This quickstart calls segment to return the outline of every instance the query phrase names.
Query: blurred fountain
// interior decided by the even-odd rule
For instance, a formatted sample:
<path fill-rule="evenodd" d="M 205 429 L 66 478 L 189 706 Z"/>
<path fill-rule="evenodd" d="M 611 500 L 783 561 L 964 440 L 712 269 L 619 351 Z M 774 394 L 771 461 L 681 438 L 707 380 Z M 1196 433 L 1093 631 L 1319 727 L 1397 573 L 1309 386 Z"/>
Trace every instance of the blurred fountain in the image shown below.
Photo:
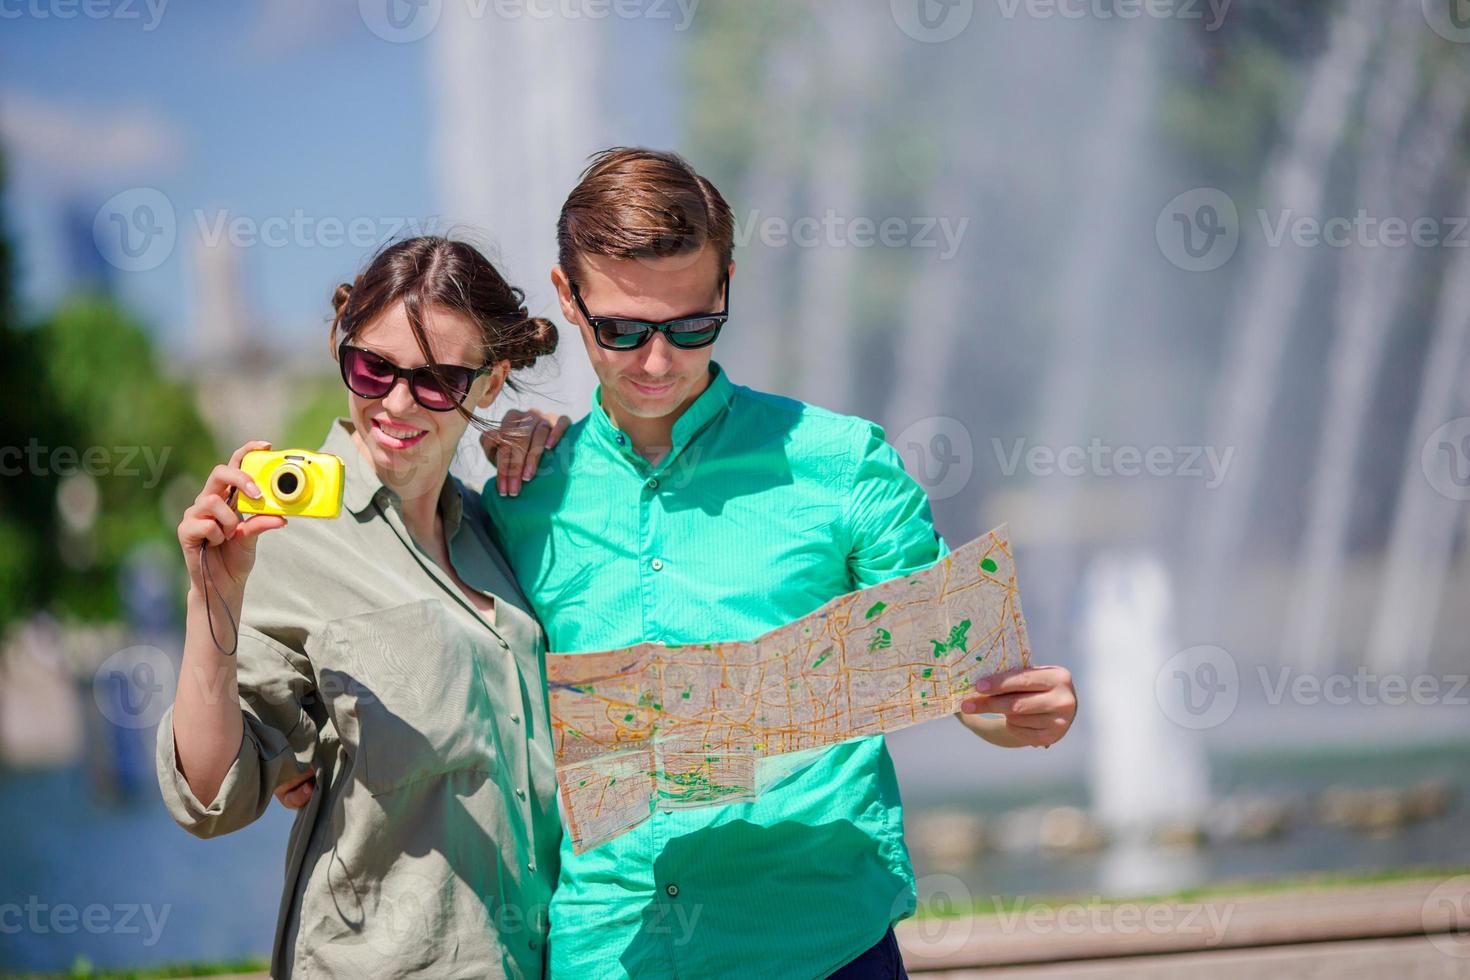
<path fill-rule="evenodd" d="M 497 16 L 469 4 L 444 4 L 439 28 L 434 32 L 437 93 L 434 155 L 444 215 L 467 224 L 446 230 L 475 237 L 511 282 L 525 290 L 529 312 L 562 321 L 549 274 L 556 261 L 556 223 L 562 203 L 592 153 L 611 145 L 607 86 L 601 79 L 607 25 L 587 17 Z M 563 325 L 561 344 L 549 373 L 536 380 L 532 403 L 577 417 L 588 410 L 595 378 L 576 335 Z"/>
<path fill-rule="evenodd" d="M 803 400 L 837 411 L 857 412 L 855 385 L 859 344 L 855 342 L 856 304 L 861 251 L 847 235 L 855 218 L 864 214 L 863 164 L 870 131 L 869 119 L 881 75 L 871 69 L 877 60 L 877 38 L 889 25 L 881 22 L 888 14 L 871 5 L 833 7 L 833 0 L 815 13 L 828 61 L 807 82 L 821 87 L 808 161 L 807 187 L 808 217 L 822 223 L 829 212 L 845 223 L 837 226 L 839 239 L 804 247 L 792 241 L 799 267 L 796 303 L 796 352 L 801 378 L 797 392 Z"/>
<path fill-rule="evenodd" d="M 1373 242 L 1352 244 L 1343 253 L 1337 291 L 1335 332 L 1328 360 L 1329 384 L 1296 583 L 1289 610 L 1283 647 L 1285 655 L 1306 670 L 1329 668 L 1336 650 L 1338 611 L 1334 608 L 1348 545 L 1352 504 L 1360 488 L 1356 468 L 1376 374 L 1417 255 L 1412 247 L 1388 248 Z M 1413 109 L 1418 80 L 1422 30 L 1415 11 L 1400 2 L 1390 41 L 1388 60 L 1369 93 L 1363 154 L 1354 201 L 1372 215 L 1419 215 L 1431 213 L 1434 183 L 1451 157 L 1470 93 L 1465 75 L 1457 70 L 1441 71 L 1429 112 L 1411 134 L 1404 131 Z"/>
<path fill-rule="evenodd" d="M 1087 716 L 1091 729 L 1090 793 L 1093 811 L 1113 842 L 1102 870 L 1101 888 L 1112 895 L 1164 891 L 1191 885 L 1200 873 L 1188 854 L 1156 846 L 1159 835 L 1200 826 L 1209 799 L 1208 761 L 1196 733 L 1173 724 L 1152 696 L 1158 674 L 1179 649 L 1171 584 L 1165 565 L 1154 555 L 1107 552 L 1094 559 L 1085 575 L 1083 611 L 1078 638 L 1086 659 Z"/>
<path fill-rule="evenodd" d="M 955 398 L 952 383 L 958 369 L 973 385 L 978 373 L 964 356 L 970 339 L 987 331 L 986 315 L 980 311 L 993 303 L 999 289 L 997 263 L 982 258 L 978 248 L 962 248 L 947 259 L 936 250 L 910 250 L 914 262 L 902 308 L 906 311 L 900 334 L 892 348 L 890 396 L 882 414 L 888 438 L 901 455 L 911 475 L 923 485 L 933 504 L 961 492 L 973 469 L 975 437 L 970 430 L 957 430 L 952 419 L 985 407 Z M 986 219 L 971 213 L 972 207 L 988 217 L 993 199 L 1012 185 L 1002 144 L 991 131 L 969 126 L 944 126 L 932 149 L 939 163 L 922 199 L 917 214 L 983 223 Z M 976 65 L 968 58 L 951 57 L 937 62 L 935 70 L 943 73 L 937 87 L 970 85 L 985 91 L 986 81 L 974 80 Z M 983 59 L 992 72 L 1008 73 L 1014 67 L 1000 60 L 1006 52 L 997 50 L 995 59 Z M 957 465 L 963 471 L 957 480 L 948 467 Z"/>
<path fill-rule="evenodd" d="M 1385 567 L 1369 644 L 1369 661 L 1375 669 L 1415 674 L 1431 664 L 1435 631 L 1450 566 L 1457 525 L 1463 518 L 1466 506 L 1433 482 L 1433 475 L 1447 475 L 1443 469 L 1432 472 L 1425 462 L 1444 468 L 1452 464 L 1435 446 L 1426 448 L 1426 442 L 1443 425 L 1458 417 L 1470 416 L 1470 395 L 1462 381 L 1470 371 L 1470 249 L 1455 249 L 1444 271 L 1431 342 L 1426 356 L 1420 395 L 1406 450 Z M 1470 214 L 1470 185 L 1466 189 L 1459 214 Z"/>
<path fill-rule="evenodd" d="M 1055 330 L 1045 375 L 1039 388 L 1037 443 L 1058 452 L 1067 445 L 1084 445 L 1099 432 L 1092 428 L 1096 372 L 1110 327 L 1117 327 L 1117 284 L 1126 280 L 1116 242 L 1119 229 L 1127 226 L 1144 168 L 1140 166 L 1139 148 L 1150 145 L 1152 112 L 1157 100 L 1158 22 L 1146 17 L 1121 34 L 1080 159 L 1087 161 L 1086 191 L 1076 209 L 1076 222 L 1065 238 L 1067 247 L 1055 281 Z M 1045 540 L 1030 578 L 1033 642 L 1040 651 L 1061 651 L 1070 629 L 1066 619 L 1077 579 L 1079 559 L 1078 494 L 1087 483 L 1074 477 L 1055 474 L 1039 483 L 1037 509 L 1045 523 Z"/>
<path fill-rule="evenodd" d="M 1213 635 L 1220 625 L 1221 597 L 1230 598 L 1228 571 L 1236 566 L 1240 543 L 1251 536 L 1245 533 L 1268 432 L 1270 410 L 1277 392 L 1285 347 L 1295 321 L 1309 271 L 1312 250 L 1298 247 L 1253 248 L 1247 256 L 1249 263 L 1224 326 L 1225 362 L 1216 394 L 1211 437 L 1218 451 L 1233 446 L 1237 451 L 1229 480 L 1197 499 L 1196 531 L 1188 555 L 1195 572 L 1189 595 L 1189 624 L 1201 635 Z M 1342 138 L 1375 36 L 1384 15 L 1384 5 L 1375 0 L 1350 0 L 1334 18 L 1324 52 L 1310 71 L 1290 139 L 1275 151 L 1263 178 L 1264 206 L 1274 213 L 1322 214 L 1328 166 Z"/>
<path fill-rule="evenodd" d="M 716 357 L 736 382 L 763 390 L 794 390 L 797 379 L 792 377 L 790 359 L 780 354 L 793 330 L 794 318 L 782 287 L 790 266 L 788 244 L 780 245 L 761 240 L 760 225 L 768 216 L 790 221 L 796 206 L 801 141 L 799 123 L 807 106 L 799 97 L 810 89 L 810 66 L 794 34 L 787 33 L 771 51 L 764 68 L 759 95 L 763 105 L 785 105 L 789 111 L 771 114 L 768 137 L 755 148 L 750 170 L 737 196 L 728 200 L 737 217 L 738 322 L 721 335 Z"/>

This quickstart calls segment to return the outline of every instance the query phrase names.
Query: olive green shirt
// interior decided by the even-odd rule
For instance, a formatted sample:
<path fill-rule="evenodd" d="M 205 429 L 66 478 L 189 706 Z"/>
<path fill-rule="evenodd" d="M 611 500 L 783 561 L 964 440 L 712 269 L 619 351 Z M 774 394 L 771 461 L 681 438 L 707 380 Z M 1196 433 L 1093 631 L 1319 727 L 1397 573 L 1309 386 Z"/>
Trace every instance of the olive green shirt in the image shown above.
<path fill-rule="evenodd" d="M 298 813 L 290 838 L 271 972 L 274 977 L 542 977 L 545 967 L 548 903 L 557 874 L 560 833 L 543 677 L 545 638 L 492 539 L 478 495 L 449 476 L 438 504 L 453 566 L 464 582 L 496 599 L 493 622 L 480 613 L 403 525 L 399 499 L 352 442 L 350 422 L 338 419 L 322 448 L 345 462 L 344 508 L 336 520 L 299 519 L 261 536 L 244 599 L 237 658 L 244 733 L 238 755 L 211 805 L 200 804 L 177 769 L 170 709 L 158 729 L 157 772 L 165 803 L 176 820 L 197 837 L 211 837 L 239 829 L 262 815 L 278 785 L 311 767 L 319 771 L 317 790 Z M 215 619 L 224 641 L 230 626 Z"/>

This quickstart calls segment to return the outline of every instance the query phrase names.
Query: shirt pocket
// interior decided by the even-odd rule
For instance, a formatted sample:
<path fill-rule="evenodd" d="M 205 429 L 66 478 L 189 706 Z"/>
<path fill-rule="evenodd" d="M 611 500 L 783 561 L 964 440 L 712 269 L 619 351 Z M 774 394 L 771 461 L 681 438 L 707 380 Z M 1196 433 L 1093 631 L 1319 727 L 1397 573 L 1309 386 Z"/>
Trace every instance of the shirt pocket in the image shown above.
<path fill-rule="evenodd" d="M 428 599 L 330 622 L 325 643 L 334 650 L 335 668 L 324 670 L 323 687 L 329 687 L 343 741 L 354 755 L 356 775 L 374 797 L 427 777 L 462 771 L 496 774 L 499 751 L 495 711 L 477 638 L 466 626 L 453 619 L 438 600 Z"/>

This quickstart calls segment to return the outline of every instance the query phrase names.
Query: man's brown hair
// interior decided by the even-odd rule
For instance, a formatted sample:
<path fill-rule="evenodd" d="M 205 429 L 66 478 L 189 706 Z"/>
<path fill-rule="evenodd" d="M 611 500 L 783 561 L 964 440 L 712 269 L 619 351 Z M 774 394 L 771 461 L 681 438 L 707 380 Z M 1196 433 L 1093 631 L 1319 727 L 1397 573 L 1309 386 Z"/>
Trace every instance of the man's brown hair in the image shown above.
<path fill-rule="evenodd" d="M 563 205 L 558 222 L 558 263 L 574 283 L 578 277 L 577 256 L 585 254 L 622 258 L 654 258 L 692 253 L 711 242 L 718 256 L 721 277 L 729 265 L 733 249 L 734 225 L 731 210 L 719 191 L 677 154 L 644 148 L 616 147 L 596 153 Z"/>

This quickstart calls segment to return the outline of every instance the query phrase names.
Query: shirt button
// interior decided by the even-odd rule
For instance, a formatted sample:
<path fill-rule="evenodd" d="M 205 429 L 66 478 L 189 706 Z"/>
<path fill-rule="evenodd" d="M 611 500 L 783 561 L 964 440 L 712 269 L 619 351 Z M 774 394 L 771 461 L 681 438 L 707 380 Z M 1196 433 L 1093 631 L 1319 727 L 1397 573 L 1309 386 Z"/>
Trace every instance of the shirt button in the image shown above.
<path fill-rule="evenodd" d="M 517 713 L 512 713 L 510 716 L 510 720 L 515 724 L 520 724 L 520 715 Z"/>
<path fill-rule="evenodd" d="M 626 438 L 621 434 L 617 436 L 616 441 L 619 446 L 622 446 L 626 444 Z"/>
<path fill-rule="evenodd" d="M 537 938 L 531 938 L 529 941 L 529 948 L 534 951 L 538 949 L 539 944 Z"/>
<path fill-rule="evenodd" d="M 515 791 L 516 796 L 522 800 L 526 799 L 526 792 L 524 788 L 517 787 Z"/>
<path fill-rule="evenodd" d="M 532 861 L 528 861 L 527 866 L 528 871 L 534 872 L 536 870 L 536 866 L 534 860 L 530 860 Z"/>
<path fill-rule="evenodd" d="M 676 897 L 679 893 L 679 889 L 677 885 L 673 883 L 671 883 L 666 886 L 665 891 L 671 898 Z"/>
<path fill-rule="evenodd" d="M 662 560 L 658 558 L 653 558 L 650 563 L 650 567 L 655 571 L 659 571 L 663 568 L 663 564 Z"/>
<path fill-rule="evenodd" d="M 647 482 L 647 486 L 649 490 L 654 490 L 658 489 L 659 481 L 655 478 L 650 478 Z"/>

